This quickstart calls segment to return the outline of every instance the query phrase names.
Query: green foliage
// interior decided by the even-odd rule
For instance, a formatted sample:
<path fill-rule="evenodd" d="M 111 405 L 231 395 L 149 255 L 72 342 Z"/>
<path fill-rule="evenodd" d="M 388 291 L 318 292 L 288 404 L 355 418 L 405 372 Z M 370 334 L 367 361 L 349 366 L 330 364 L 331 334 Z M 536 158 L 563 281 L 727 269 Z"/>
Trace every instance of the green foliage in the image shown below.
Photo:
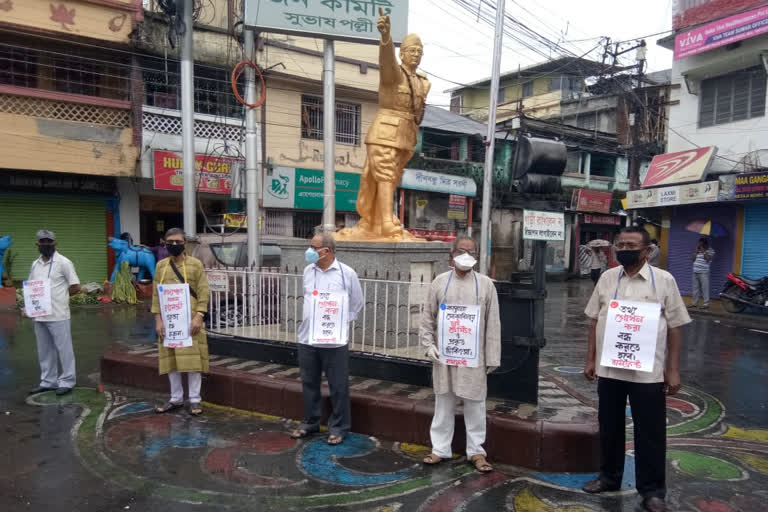
<path fill-rule="evenodd" d="M 113 301 L 117 303 L 136 304 L 138 301 L 136 291 L 131 279 L 130 267 L 127 262 L 122 262 L 120 269 L 117 274 L 113 285 L 112 296 Z"/>

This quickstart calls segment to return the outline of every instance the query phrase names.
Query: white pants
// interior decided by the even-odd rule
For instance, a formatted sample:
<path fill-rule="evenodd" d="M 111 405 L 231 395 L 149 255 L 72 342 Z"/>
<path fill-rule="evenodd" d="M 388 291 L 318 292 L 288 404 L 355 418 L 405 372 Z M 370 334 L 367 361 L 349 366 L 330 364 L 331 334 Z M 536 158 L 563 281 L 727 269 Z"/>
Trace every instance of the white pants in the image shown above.
<path fill-rule="evenodd" d="M 439 394 L 435 396 L 435 411 L 430 431 L 432 447 L 432 452 L 442 458 L 451 458 L 452 454 L 451 444 L 453 438 L 457 397 L 451 392 Z M 466 430 L 466 457 L 470 458 L 475 455 L 487 455 L 481 444 L 485 443 L 486 434 L 486 405 L 485 400 L 476 401 L 463 399 L 464 418 Z"/>
<path fill-rule="evenodd" d="M 40 386 L 47 388 L 74 388 L 76 381 L 75 360 L 72 343 L 70 320 L 48 322 L 34 321 L 34 327 L 36 337 L 39 363 L 41 371 Z M 58 371 L 59 360 L 63 369 L 60 375 Z"/>
<path fill-rule="evenodd" d="M 201 401 L 200 391 L 201 387 L 202 376 L 200 372 L 185 372 L 188 376 L 188 394 L 190 403 L 195 403 L 199 404 Z M 178 372 L 169 372 L 168 376 L 169 376 L 171 391 L 171 395 L 170 402 L 175 403 L 183 403 L 184 399 L 184 393 L 182 381 L 182 373 Z"/>

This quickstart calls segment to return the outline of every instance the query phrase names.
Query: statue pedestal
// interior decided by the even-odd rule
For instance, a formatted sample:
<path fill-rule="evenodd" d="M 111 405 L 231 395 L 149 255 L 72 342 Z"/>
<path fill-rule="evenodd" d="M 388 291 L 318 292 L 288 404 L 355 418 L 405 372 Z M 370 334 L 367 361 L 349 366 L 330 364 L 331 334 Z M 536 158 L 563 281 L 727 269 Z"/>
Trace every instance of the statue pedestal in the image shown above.
<path fill-rule="evenodd" d="M 16 308 L 16 289 L 13 287 L 2 287 L 0 290 L 0 308 Z"/>
<path fill-rule="evenodd" d="M 449 270 L 448 263 L 450 254 L 451 244 L 444 242 L 413 242 L 401 243 L 379 242 L 356 242 L 336 241 L 336 255 L 337 259 L 353 268 L 360 278 L 375 278 L 396 281 L 419 281 L 423 275 L 424 282 L 431 282 L 433 276 Z M 281 264 L 282 270 L 288 269 L 290 273 L 301 273 L 306 265 L 304 254 L 309 245 L 309 241 L 305 239 L 286 239 L 277 241 L 281 248 Z"/>

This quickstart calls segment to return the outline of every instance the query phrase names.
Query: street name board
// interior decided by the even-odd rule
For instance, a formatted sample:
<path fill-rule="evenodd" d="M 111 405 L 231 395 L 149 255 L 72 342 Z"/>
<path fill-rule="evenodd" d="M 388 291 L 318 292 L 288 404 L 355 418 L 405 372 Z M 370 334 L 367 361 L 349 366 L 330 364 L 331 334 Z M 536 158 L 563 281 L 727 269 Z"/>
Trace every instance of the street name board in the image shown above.
<path fill-rule="evenodd" d="M 552 241 L 561 241 L 565 239 L 565 228 L 564 213 L 560 212 L 551 212 L 528 210 L 524 210 L 523 215 L 523 240 L 529 240 Z"/>
<path fill-rule="evenodd" d="M 416 169 L 411 169 L 405 168 L 399 186 L 399 187 L 407 189 L 458 195 L 470 197 L 475 197 L 477 192 L 477 185 L 473 179 L 466 177 L 427 171 Z"/>
<path fill-rule="evenodd" d="M 278 208 L 319 210 L 323 210 L 324 176 L 323 171 L 310 169 L 283 167 L 274 167 L 271 176 L 264 176 L 263 207 Z M 360 186 L 360 175 L 356 173 L 335 172 L 335 187 L 336 211 L 355 211 L 357 196 Z"/>
<path fill-rule="evenodd" d="M 293 34 L 330 39 L 360 42 L 377 43 L 380 39 L 377 24 L 380 9 L 384 14 L 389 15 L 391 22 L 391 36 L 394 42 L 401 42 L 407 34 L 408 24 L 408 0 L 245 0 L 244 22 L 246 26 L 261 31 Z"/>

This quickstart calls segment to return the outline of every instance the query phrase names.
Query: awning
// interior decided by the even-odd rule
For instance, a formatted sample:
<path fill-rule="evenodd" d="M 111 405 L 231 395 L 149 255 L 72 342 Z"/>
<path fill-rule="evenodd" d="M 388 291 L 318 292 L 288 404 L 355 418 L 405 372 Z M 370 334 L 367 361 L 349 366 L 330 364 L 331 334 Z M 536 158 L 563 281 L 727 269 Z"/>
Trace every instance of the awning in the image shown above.
<path fill-rule="evenodd" d="M 642 185 L 643 188 L 667 185 L 672 185 L 702 181 L 708 170 L 711 162 L 717 152 L 717 146 L 710 146 L 679 152 L 656 155 L 652 161 Z"/>
<path fill-rule="evenodd" d="M 471 197 L 475 197 L 477 193 L 477 189 L 476 184 L 472 178 L 406 168 L 404 171 L 399 187 L 407 189 L 458 195 Z"/>

